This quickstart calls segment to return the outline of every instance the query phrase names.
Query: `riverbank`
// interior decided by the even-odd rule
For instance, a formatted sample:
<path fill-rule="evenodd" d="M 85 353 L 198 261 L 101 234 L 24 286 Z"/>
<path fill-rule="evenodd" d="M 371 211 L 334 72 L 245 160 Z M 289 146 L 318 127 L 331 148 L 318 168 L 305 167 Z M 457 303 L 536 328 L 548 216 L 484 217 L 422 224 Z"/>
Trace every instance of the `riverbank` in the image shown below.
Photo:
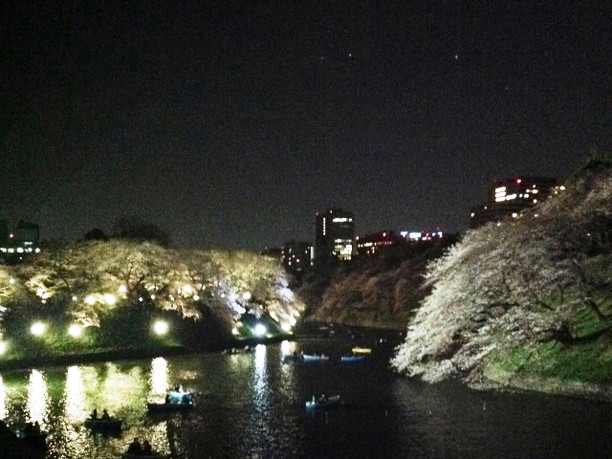
<path fill-rule="evenodd" d="M 484 371 L 483 378 L 476 382 L 468 382 L 468 386 L 476 390 L 522 392 L 530 392 L 572 397 L 602 401 L 612 403 L 612 384 L 599 384 L 575 380 L 563 380 L 559 378 L 549 377 L 533 374 L 518 373 L 509 371 L 503 371 L 497 368 L 495 371 Z"/>
<path fill-rule="evenodd" d="M 5 360 L 0 360 L 0 372 L 18 370 L 36 367 L 47 367 L 76 364 L 82 364 L 107 361 L 149 358 L 160 356 L 167 356 L 206 352 L 217 352 L 232 348 L 241 348 L 262 343 L 272 343 L 281 341 L 285 339 L 292 339 L 294 335 L 280 335 L 273 337 L 258 339 L 244 339 L 222 340 L 197 347 L 191 347 L 180 345 L 145 347 L 127 347 L 108 349 L 100 349 L 89 352 L 85 352 L 69 354 L 52 354 Z"/>

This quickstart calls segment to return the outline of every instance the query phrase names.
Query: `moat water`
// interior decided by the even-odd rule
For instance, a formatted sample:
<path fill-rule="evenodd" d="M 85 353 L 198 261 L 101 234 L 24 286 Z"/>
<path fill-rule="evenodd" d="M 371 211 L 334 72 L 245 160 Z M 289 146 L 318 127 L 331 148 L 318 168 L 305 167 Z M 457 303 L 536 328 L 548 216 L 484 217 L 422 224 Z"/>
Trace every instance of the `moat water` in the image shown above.
<path fill-rule="evenodd" d="M 393 348 L 387 341 L 344 339 L 309 339 L 257 346 L 253 352 L 237 354 L 208 353 L 141 360 L 32 369 L 0 373 L 0 418 L 14 428 L 29 422 L 39 422 L 44 430 L 49 432 L 47 458 L 118 458 L 134 437 L 147 438 L 156 450 L 173 458 L 446 458 L 585 458 L 612 457 L 612 405 L 602 402 L 534 394 L 516 394 L 473 391 L 454 383 L 429 385 L 400 376 L 388 370 L 388 360 Z M 166 389 L 179 383 L 196 394 L 196 405 L 191 412 L 161 415 L 147 413 L 146 400 L 162 397 Z M 94 435 L 83 423 L 93 408 L 105 409 L 124 420 L 124 430 L 117 436 Z M 304 403 L 313 393 L 340 394 L 345 404 L 334 409 L 306 412 Z M 328 353 L 330 360 L 323 363 L 282 362 L 282 354 L 302 351 Z M 363 362 L 341 363 L 339 358 L 357 344 L 372 346 L 372 355 Z"/>

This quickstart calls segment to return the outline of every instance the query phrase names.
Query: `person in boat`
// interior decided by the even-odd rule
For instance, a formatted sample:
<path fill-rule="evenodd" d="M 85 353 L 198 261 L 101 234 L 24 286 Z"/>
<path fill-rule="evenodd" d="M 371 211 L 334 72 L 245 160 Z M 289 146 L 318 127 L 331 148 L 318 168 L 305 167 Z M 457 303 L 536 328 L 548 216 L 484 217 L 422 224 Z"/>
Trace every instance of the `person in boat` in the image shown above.
<path fill-rule="evenodd" d="M 138 455 L 143 453 L 143 448 L 138 438 L 134 438 L 134 439 L 130 445 L 128 446 L 127 453 L 130 454 Z"/>
<path fill-rule="evenodd" d="M 166 394 L 165 398 L 165 402 L 166 404 L 170 404 L 171 402 L 170 394 Z"/>
<path fill-rule="evenodd" d="M 96 408 L 94 408 L 90 415 L 90 418 L 93 420 L 97 420 L 98 416 L 98 413 Z"/>
<path fill-rule="evenodd" d="M 153 453 L 151 444 L 145 439 L 142 446 L 142 454 L 145 455 L 152 455 Z"/>
<path fill-rule="evenodd" d="M 103 420 L 110 420 L 111 418 L 107 410 L 105 409 L 104 408 L 101 418 Z"/>

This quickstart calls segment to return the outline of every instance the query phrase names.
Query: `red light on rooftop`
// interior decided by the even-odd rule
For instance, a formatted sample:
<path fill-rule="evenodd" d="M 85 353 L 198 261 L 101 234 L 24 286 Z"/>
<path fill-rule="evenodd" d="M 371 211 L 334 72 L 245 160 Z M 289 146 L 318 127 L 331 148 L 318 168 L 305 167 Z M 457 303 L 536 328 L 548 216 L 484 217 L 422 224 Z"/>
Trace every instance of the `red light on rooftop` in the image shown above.
<path fill-rule="evenodd" d="M 10 233 L 12 234 L 9 234 L 9 238 L 11 239 L 14 238 L 14 234 Z"/>
<path fill-rule="evenodd" d="M 516 180 L 517 184 L 520 184 L 522 181 L 522 179 L 518 179 Z"/>

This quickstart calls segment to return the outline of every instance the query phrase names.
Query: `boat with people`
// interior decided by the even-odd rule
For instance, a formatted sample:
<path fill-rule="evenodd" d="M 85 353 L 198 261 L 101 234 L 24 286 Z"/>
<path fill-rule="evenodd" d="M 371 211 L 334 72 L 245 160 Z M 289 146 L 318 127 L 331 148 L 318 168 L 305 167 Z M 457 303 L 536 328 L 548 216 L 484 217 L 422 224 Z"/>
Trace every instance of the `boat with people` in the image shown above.
<path fill-rule="evenodd" d="M 152 412 L 164 412 L 183 411 L 187 411 L 193 408 L 195 404 L 195 401 L 193 393 L 184 390 L 181 385 L 174 390 L 167 393 L 163 402 L 148 402 L 147 405 L 148 410 Z"/>
<path fill-rule="evenodd" d="M 22 440 L 23 443 L 32 448 L 39 451 L 47 449 L 47 445 L 46 440 L 48 435 L 47 432 L 41 431 L 40 426 L 38 422 L 34 423 L 26 423 L 25 427 L 20 431 L 17 432 L 17 437 Z"/>
<path fill-rule="evenodd" d="M 123 421 L 116 417 L 110 415 L 105 408 L 102 414 L 103 415 L 99 416 L 96 408 L 91 413 L 89 418 L 85 420 L 84 425 L 88 428 L 95 432 L 117 433 L 121 431 Z"/>
<path fill-rule="evenodd" d="M 328 397 L 324 394 L 316 394 L 312 396 L 312 399 L 305 402 L 305 408 L 308 410 L 313 410 L 319 408 L 327 408 L 336 407 L 340 405 L 342 401 L 340 395 L 333 395 Z"/>
<path fill-rule="evenodd" d="M 301 362 L 305 359 L 303 359 L 303 355 L 304 354 L 295 352 L 296 353 L 290 354 L 283 354 L 282 359 L 283 362 Z"/>
<path fill-rule="evenodd" d="M 141 445 L 139 438 L 137 436 L 130 444 L 126 452 L 122 454 L 121 459 L 163 459 L 169 457 L 166 455 L 155 452 L 152 448 L 151 444 L 145 439 Z"/>
<path fill-rule="evenodd" d="M 112 417 L 108 419 L 96 418 L 98 419 L 89 418 L 85 420 L 84 425 L 93 431 L 98 432 L 119 432 L 122 430 L 122 426 L 123 420 L 118 418 Z"/>

